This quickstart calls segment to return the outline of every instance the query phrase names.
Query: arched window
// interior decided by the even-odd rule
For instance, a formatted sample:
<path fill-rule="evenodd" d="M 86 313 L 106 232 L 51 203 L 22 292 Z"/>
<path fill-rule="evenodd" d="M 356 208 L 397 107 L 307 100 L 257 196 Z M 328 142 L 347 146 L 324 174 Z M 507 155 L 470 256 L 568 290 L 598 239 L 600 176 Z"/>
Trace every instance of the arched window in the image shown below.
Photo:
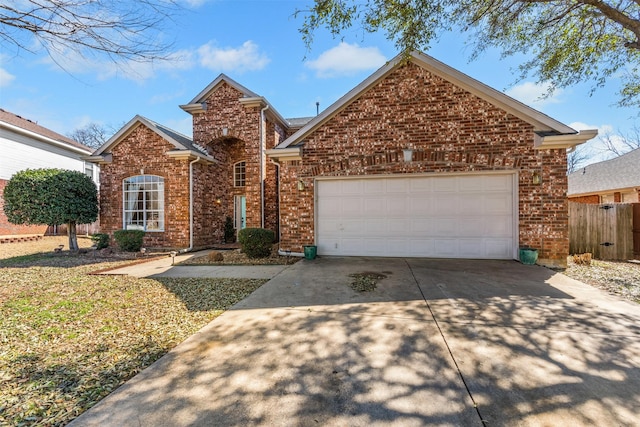
<path fill-rule="evenodd" d="M 135 229 L 150 232 L 159 232 L 164 231 L 164 178 L 153 175 L 140 175 L 127 178 L 123 180 L 123 229 Z"/>
<path fill-rule="evenodd" d="M 246 161 L 241 161 L 234 164 L 234 187 L 244 187 L 246 182 Z"/>

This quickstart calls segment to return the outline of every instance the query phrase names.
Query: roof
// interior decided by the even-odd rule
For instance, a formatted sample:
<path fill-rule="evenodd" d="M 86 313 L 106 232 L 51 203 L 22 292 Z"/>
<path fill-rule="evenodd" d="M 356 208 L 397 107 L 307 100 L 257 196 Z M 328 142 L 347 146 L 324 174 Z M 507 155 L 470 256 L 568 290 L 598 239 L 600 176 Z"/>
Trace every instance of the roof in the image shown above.
<path fill-rule="evenodd" d="M 582 195 L 629 188 L 640 188 L 640 148 L 634 150 L 615 158 L 597 163 L 591 164 L 572 173 L 568 176 L 568 195 L 573 196 Z"/>
<path fill-rule="evenodd" d="M 239 91 L 242 95 L 240 99 L 241 103 L 247 106 L 257 106 L 265 111 L 270 116 L 285 126 L 289 126 L 288 121 L 282 117 L 278 111 L 263 97 L 248 89 L 223 73 L 216 78 L 210 84 L 191 100 L 188 104 L 180 105 L 180 108 L 191 114 L 201 113 L 209 108 L 206 101 L 211 94 L 223 83 L 225 83 Z"/>
<path fill-rule="evenodd" d="M 537 134 L 535 143 L 538 148 L 549 148 L 570 147 L 584 142 L 594 137 L 597 131 L 587 131 L 579 132 L 568 126 L 512 98 L 421 52 L 414 52 L 409 55 L 409 61 L 450 82 L 464 89 L 531 124 Z M 302 144 L 305 138 L 345 108 L 351 103 L 404 63 L 405 58 L 401 53 L 361 83 L 346 94 L 275 148 L 281 149 Z M 559 135 L 564 137 L 558 140 Z"/>
<path fill-rule="evenodd" d="M 76 151 L 81 151 L 89 154 L 93 149 L 77 142 L 72 139 L 37 124 L 37 123 L 0 108 L 0 123 L 8 124 L 13 130 L 19 129 L 33 136 L 38 137 L 46 142 L 52 141 L 59 145 L 65 146 Z"/>
<path fill-rule="evenodd" d="M 315 117 L 312 116 L 310 117 L 304 117 L 290 118 L 286 119 L 286 120 L 291 128 L 299 128 L 305 125 Z"/>
<path fill-rule="evenodd" d="M 119 143 L 136 128 L 141 125 L 145 126 L 173 145 L 177 149 L 173 152 L 183 152 L 190 153 L 198 157 L 212 161 L 212 159 L 204 148 L 194 143 L 191 138 L 167 127 L 140 115 L 136 115 L 93 154 L 89 160 L 99 162 L 102 158 L 104 153 L 106 153 Z"/>
<path fill-rule="evenodd" d="M 189 102 L 189 104 L 195 104 L 204 102 L 207 99 L 211 92 L 213 92 L 217 86 L 223 82 L 225 82 L 243 94 L 244 97 L 252 98 L 256 98 L 260 97 L 259 95 L 240 84 L 223 73 L 222 73 L 215 79 L 204 89 Z"/>

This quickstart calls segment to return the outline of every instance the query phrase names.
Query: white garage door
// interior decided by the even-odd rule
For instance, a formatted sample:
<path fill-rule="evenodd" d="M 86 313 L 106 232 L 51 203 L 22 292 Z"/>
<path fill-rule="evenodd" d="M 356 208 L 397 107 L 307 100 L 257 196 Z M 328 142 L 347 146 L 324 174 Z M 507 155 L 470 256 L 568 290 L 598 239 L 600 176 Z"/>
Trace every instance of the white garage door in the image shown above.
<path fill-rule="evenodd" d="M 513 259 L 515 252 L 515 190 L 513 174 L 454 175 L 327 180 L 317 180 L 316 224 L 318 255 L 344 255 L 488 259 Z"/>

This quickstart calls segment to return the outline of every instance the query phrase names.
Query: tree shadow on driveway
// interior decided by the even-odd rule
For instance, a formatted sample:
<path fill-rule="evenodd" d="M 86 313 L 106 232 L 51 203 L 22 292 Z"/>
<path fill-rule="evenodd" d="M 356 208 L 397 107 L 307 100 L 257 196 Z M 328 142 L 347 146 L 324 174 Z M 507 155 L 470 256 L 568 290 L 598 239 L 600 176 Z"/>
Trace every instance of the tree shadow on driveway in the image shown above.
<path fill-rule="evenodd" d="M 203 425 L 482 425 L 483 421 L 489 425 L 632 425 L 640 416 L 639 340 L 640 311 L 636 307 L 543 268 L 523 266 L 514 262 L 360 258 L 328 258 L 302 262 L 290 267 L 76 420 L 77 425 Z M 349 288 L 351 274 L 365 271 L 386 274 L 374 292 L 358 293 Z"/>

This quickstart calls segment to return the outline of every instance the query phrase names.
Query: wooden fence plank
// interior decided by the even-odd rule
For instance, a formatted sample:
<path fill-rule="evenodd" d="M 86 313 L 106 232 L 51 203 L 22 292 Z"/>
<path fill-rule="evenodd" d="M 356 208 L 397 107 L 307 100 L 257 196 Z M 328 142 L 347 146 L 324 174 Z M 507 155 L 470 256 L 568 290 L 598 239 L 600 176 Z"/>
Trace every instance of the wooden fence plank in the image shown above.
<path fill-rule="evenodd" d="M 570 253 L 574 254 L 590 252 L 596 259 L 619 260 L 633 259 L 633 204 L 608 204 L 600 205 L 569 202 L 569 221 Z"/>

